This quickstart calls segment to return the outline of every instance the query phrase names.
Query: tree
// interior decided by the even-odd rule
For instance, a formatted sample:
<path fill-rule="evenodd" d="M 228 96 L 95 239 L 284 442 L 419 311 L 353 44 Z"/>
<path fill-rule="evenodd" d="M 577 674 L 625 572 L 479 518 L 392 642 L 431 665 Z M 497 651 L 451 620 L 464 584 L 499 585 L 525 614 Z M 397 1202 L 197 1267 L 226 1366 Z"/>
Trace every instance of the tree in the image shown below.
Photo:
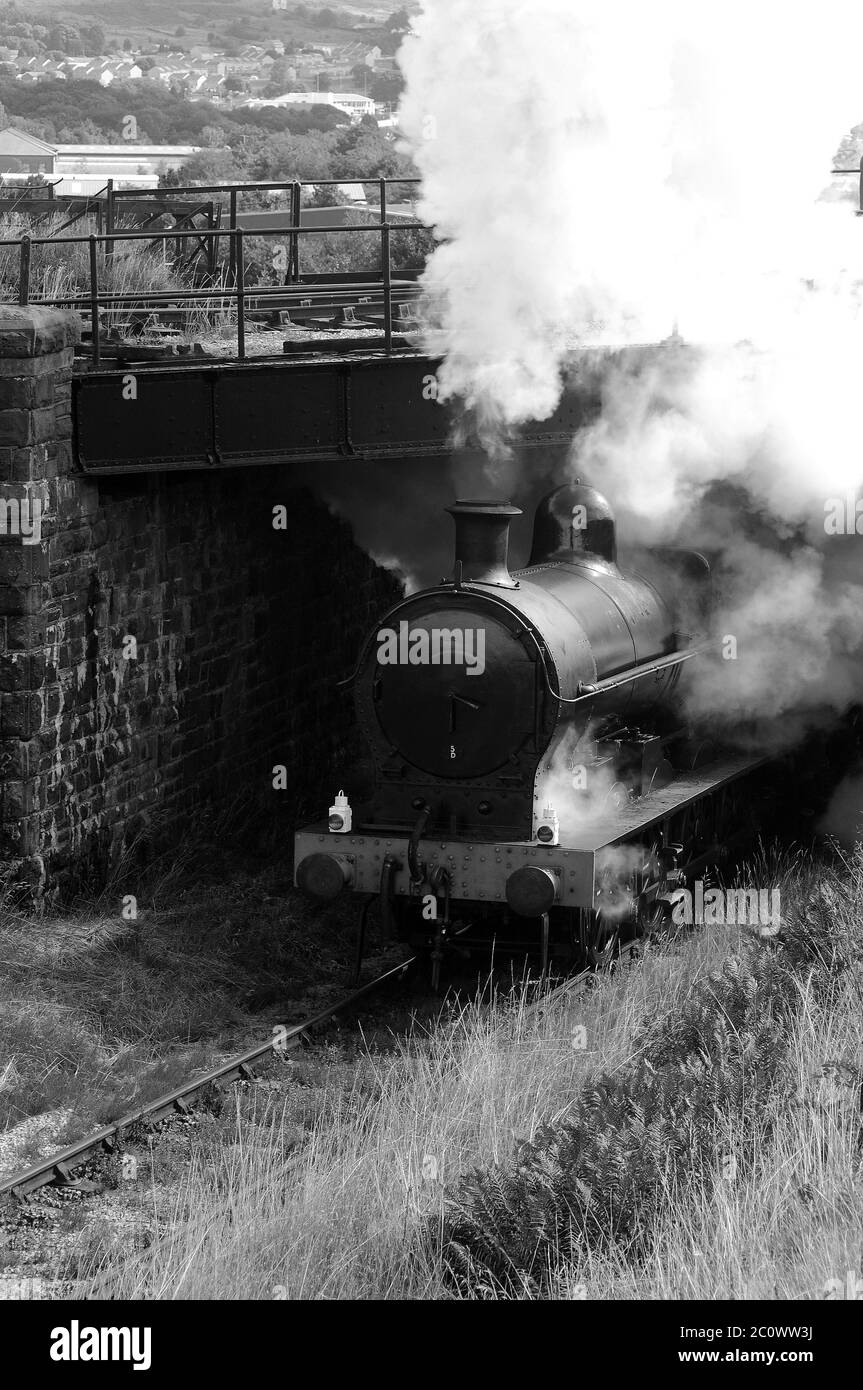
<path fill-rule="evenodd" d="M 410 18 L 406 9 L 403 7 L 389 16 L 385 23 L 384 27 L 392 33 L 407 33 L 410 29 Z"/>
<path fill-rule="evenodd" d="M 339 22 L 337 14 L 330 8 L 324 7 L 315 14 L 314 21 L 316 26 L 322 28 L 330 28 L 337 27 Z"/>
<path fill-rule="evenodd" d="M 73 122 L 58 129 L 58 138 L 62 143 L 77 144 L 89 144 L 110 143 L 111 140 L 103 129 L 90 119 L 85 119 L 80 121 Z"/>
<path fill-rule="evenodd" d="M 237 163 L 232 152 L 221 150 L 206 150 L 190 158 L 184 163 L 182 171 L 183 182 L 189 184 L 212 184 L 241 181 L 246 177 L 244 169 Z"/>
<path fill-rule="evenodd" d="M 72 25 L 64 24 L 55 24 L 49 31 L 47 42 L 47 47 L 61 50 L 65 54 L 71 56 L 81 55 L 83 51 L 83 46 L 79 30 Z"/>
<path fill-rule="evenodd" d="M 220 149 L 224 147 L 225 141 L 225 134 L 222 128 L 216 125 L 208 124 L 203 127 L 198 138 L 207 147 L 213 149 L 217 148 Z"/>
<path fill-rule="evenodd" d="M 128 38 L 124 38 L 122 47 L 124 52 L 132 52 L 132 41 Z"/>
<path fill-rule="evenodd" d="M 360 181 L 383 176 L 393 177 L 404 172 L 404 163 L 401 157 L 376 126 L 374 131 L 365 131 L 349 151 L 337 159 L 338 173 L 343 174 L 348 178 Z"/>
<path fill-rule="evenodd" d="M 377 137 L 378 129 L 376 120 L 372 117 L 363 115 L 359 122 L 351 125 L 339 132 L 336 138 L 334 147 L 337 156 L 345 156 L 354 150 L 363 137 L 369 133 Z"/>
<path fill-rule="evenodd" d="M 147 139 L 152 143 L 162 143 L 166 141 L 168 136 L 168 121 L 162 110 L 154 108 L 139 108 L 136 114 L 139 130 L 139 138 L 143 144 Z"/>
<path fill-rule="evenodd" d="M 315 188 L 308 206 L 318 208 L 339 206 L 340 198 L 337 186 L 325 184 L 319 184 Z"/>
<path fill-rule="evenodd" d="M 83 27 L 80 32 L 81 44 L 86 53 L 91 55 L 98 56 L 105 52 L 107 45 L 107 38 L 104 30 L 98 23 Z"/>
<path fill-rule="evenodd" d="M 269 179 L 281 181 L 299 178 L 314 180 L 335 177 L 334 166 L 331 135 L 313 131 L 304 136 L 286 135 L 277 136 L 268 142 L 254 163 L 252 171 L 255 179 L 263 181 Z"/>
<path fill-rule="evenodd" d="M 239 76 L 231 75 L 225 78 L 224 87 L 227 92 L 244 92 L 246 88 L 245 83 Z"/>
<path fill-rule="evenodd" d="M 392 103 L 397 102 L 404 88 L 404 78 L 400 72 L 382 73 L 375 76 L 369 86 L 368 93 L 375 101 L 383 103 Z"/>

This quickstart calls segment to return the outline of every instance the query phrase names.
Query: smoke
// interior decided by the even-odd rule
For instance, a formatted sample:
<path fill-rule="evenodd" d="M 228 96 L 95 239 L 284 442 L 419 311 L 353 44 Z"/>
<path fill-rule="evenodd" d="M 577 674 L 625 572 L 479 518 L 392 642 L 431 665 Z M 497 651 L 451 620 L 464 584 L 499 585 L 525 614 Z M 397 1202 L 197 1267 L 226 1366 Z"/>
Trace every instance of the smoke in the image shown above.
<path fill-rule="evenodd" d="M 553 810 L 558 816 L 561 840 L 574 845 L 581 833 L 593 831 L 599 822 L 612 820 L 617 809 L 630 799 L 629 789 L 620 778 L 610 758 L 606 763 L 598 763 L 593 759 L 592 742 L 596 731 L 590 727 L 582 731 L 573 724 L 561 724 L 558 729 L 552 744 L 546 752 L 536 778 L 536 809 L 544 818 L 546 809 Z"/>
<path fill-rule="evenodd" d="M 863 843 L 863 769 L 859 769 L 845 778 L 835 790 L 828 806 L 818 825 L 819 831 L 835 838 L 844 848 L 851 848 L 855 842 Z"/>
<path fill-rule="evenodd" d="M 856 117 L 855 35 L 863 34 L 863 23 L 847 1 L 828 0 L 817 15 L 734 0 L 711 13 L 677 0 L 596 0 L 426 0 L 398 57 L 408 83 L 400 110 L 401 129 L 423 178 L 419 212 L 443 237 L 423 278 L 434 316 L 433 344 L 447 356 L 440 378 L 444 398 L 458 397 L 474 413 L 487 441 L 526 420 L 547 418 L 557 402 L 564 358 L 575 345 L 659 340 L 677 325 L 694 340 L 733 339 L 794 317 L 785 282 L 800 270 L 798 245 L 833 263 L 822 226 L 812 227 L 811 211 L 839 138 Z M 844 209 L 835 211 L 828 240 L 850 247 L 855 239 Z"/>
<path fill-rule="evenodd" d="M 857 398 L 863 365 L 863 230 L 846 203 L 824 195 L 833 153 L 861 114 L 858 73 L 863 10 L 845 0 L 827 0 L 816 9 L 732 0 L 711 9 L 671 0 L 426 0 L 399 57 L 408 84 L 401 106 L 402 133 L 424 180 L 419 213 L 442 237 L 423 277 L 430 319 L 427 347 L 443 355 L 439 395 L 463 408 L 462 435 L 476 437 L 488 455 L 490 478 L 518 489 L 526 482 L 512 443 L 522 422 L 547 418 L 559 401 L 564 373 L 576 350 L 664 342 L 655 352 L 625 351 L 600 355 L 602 414 L 574 440 L 569 469 L 604 490 L 617 510 L 622 541 L 693 546 L 710 552 L 718 582 L 717 636 L 734 637 L 735 655 L 718 665 L 691 663 L 686 683 L 691 712 L 717 719 L 767 718 L 774 743 L 792 742 L 823 707 L 841 709 L 863 691 L 863 591 L 853 572 L 835 576 L 825 518 L 832 498 L 853 502 L 863 482 L 863 455 Z"/>

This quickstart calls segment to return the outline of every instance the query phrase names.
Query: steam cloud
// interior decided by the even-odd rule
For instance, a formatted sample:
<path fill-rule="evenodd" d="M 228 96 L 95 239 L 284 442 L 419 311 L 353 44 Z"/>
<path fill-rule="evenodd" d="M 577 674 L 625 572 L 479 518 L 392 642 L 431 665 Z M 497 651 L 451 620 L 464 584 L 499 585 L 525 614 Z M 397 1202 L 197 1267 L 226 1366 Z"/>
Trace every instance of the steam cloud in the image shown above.
<path fill-rule="evenodd" d="M 424 180 L 419 212 L 443 237 L 423 277 L 430 313 L 429 348 L 443 354 L 441 397 L 463 404 L 466 424 L 492 461 L 488 475 L 517 494 L 531 485 L 511 448 L 519 424 L 553 412 L 573 350 L 586 350 L 601 380 L 602 413 L 573 443 L 568 472 L 594 481 L 613 501 L 623 542 L 675 544 L 710 550 L 719 583 L 718 634 L 736 636 L 739 660 L 716 667 L 691 662 L 688 696 L 692 712 L 733 720 L 762 718 L 761 737 L 788 744 L 827 707 L 838 711 L 863 694 L 863 589 L 860 585 L 860 537 L 825 535 L 825 508 L 831 497 L 854 500 L 863 484 L 863 442 L 857 402 L 863 366 L 863 226 L 836 187 L 825 191 L 833 152 L 861 113 L 858 71 L 863 11 L 846 0 L 827 0 L 816 9 L 731 1 L 712 10 L 675 0 L 426 0 L 399 57 L 408 84 L 400 110 L 403 135 Z M 635 345 L 665 343 L 647 353 Z"/>
<path fill-rule="evenodd" d="M 826 834 L 834 837 L 846 848 L 850 848 L 855 841 L 863 842 L 863 768 L 848 775 L 836 789 L 818 827 Z"/>

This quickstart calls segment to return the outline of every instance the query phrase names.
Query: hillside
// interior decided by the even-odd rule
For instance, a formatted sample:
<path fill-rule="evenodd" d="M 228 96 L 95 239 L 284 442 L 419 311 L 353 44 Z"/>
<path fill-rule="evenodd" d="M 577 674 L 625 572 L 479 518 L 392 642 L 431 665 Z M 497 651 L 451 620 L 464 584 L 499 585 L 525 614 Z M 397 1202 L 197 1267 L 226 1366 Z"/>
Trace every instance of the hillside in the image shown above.
<path fill-rule="evenodd" d="M 185 0 L 179 5 L 163 0 L 89 0 L 57 6 L 50 0 L 30 0 L 10 7 L 23 19 L 46 24 L 68 22 L 75 25 L 98 23 L 103 27 L 109 40 L 130 38 L 133 42 L 166 42 L 180 36 L 186 45 L 211 43 L 210 35 L 234 37 L 239 42 L 257 42 L 278 37 L 293 44 L 345 42 L 357 24 L 384 24 L 388 17 L 401 8 L 416 8 L 375 0 L 361 7 L 328 6 L 296 0 L 257 0 Z"/>

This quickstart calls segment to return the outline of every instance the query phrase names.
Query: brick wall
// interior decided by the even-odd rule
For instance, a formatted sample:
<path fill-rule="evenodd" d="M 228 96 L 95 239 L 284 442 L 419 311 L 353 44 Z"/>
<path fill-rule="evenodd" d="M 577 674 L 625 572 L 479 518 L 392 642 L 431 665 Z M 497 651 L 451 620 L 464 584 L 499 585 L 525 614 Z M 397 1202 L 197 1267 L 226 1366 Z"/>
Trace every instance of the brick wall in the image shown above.
<path fill-rule="evenodd" d="M 251 821 L 282 817 L 287 836 L 295 809 L 325 810 L 344 761 L 357 748 L 350 698 L 334 687 L 351 666 L 363 633 L 398 590 L 395 582 L 355 547 L 348 526 L 334 519 L 310 493 L 292 488 L 290 467 L 90 480 L 75 470 L 71 455 L 69 397 L 75 321 L 58 311 L 1 307 L 0 321 L 0 866 L 54 892 L 75 888 L 84 876 L 99 878 L 141 828 L 175 840 L 200 807 L 246 807 Z M 271 770 L 279 763 L 288 766 L 288 791 L 273 791 Z M 285 529 L 273 527 L 273 508 L 287 508 Z"/>

